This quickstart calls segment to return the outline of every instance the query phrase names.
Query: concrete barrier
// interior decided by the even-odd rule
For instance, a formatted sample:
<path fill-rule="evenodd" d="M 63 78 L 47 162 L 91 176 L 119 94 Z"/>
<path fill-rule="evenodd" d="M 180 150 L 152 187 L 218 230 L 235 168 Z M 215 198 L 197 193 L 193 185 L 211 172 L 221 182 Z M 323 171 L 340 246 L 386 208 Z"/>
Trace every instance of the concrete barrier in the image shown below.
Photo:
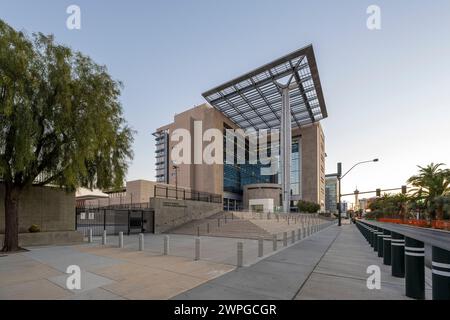
<path fill-rule="evenodd" d="M 259 239 L 258 237 L 258 257 L 262 257 L 263 255 L 263 250 L 264 252 L 263 247 L 264 240 L 261 236 Z"/>
<path fill-rule="evenodd" d="M 242 242 L 238 242 L 237 245 L 237 267 L 242 267 L 243 265 L 243 244 Z"/>
<path fill-rule="evenodd" d="M 107 241 L 107 235 L 106 230 L 103 231 L 102 240 L 102 245 L 106 245 Z"/>
<path fill-rule="evenodd" d="M 119 248 L 123 248 L 124 244 L 123 246 L 123 232 L 119 232 L 118 246 Z"/>
<path fill-rule="evenodd" d="M 144 251 L 144 234 L 142 233 L 140 233 L 138 237 L 139 241 L 139 251 Z"/>
<path fill-rule="evenodd" d="M 170 239 L 168 235 L 165 235 L 164 238 L 164 247 L 163 254 L 165 255 L 169 255 L 169 243 Z"/>
<path fill-rule="evenodd" d="M 93 241 L 93 230 L 91 229 L 89 229 L 88 240 L 89 243 L 92 243 Z"/>
<path fill-rule="evenodd" d="M 195 240 L 195 253 L 194 260 L 196 261 L 200 260 L 200 239 L 198 236 Z"/>

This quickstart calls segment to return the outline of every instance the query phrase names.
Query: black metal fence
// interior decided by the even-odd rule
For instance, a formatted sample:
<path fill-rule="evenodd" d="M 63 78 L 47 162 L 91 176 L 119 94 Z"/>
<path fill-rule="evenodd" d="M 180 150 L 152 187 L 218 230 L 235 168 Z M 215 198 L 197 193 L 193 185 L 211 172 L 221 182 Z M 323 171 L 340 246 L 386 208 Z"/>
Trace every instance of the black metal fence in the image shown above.
<path fill-rule="evenodd" d="M 187 200 L 199 201 L 215 203 L 222 203 L 222 196 L 217 194 L 210 193 L 193 190 L 188 190 L 179 188 L 175 188 L 166 186 L 161 186 L 155 185 L 154 190 L 155 197 L 160 198 Z"/>
<path fill-rule="evenodd" d="M 88 234 L 91 228 L 94 236 L 101 236 L 105 229 L 108 235 L 117 235 L 120 231 L 126 234 L 137 233 L 154 233 L 154 211 L 147 206 L 147 208 L 135 206 L 136 207 L 131 207 L 131 205 L 122 205 L 124 206 L 102 207 L 76 207 L 76 230 L 82 232 L 86 237 Z"/>

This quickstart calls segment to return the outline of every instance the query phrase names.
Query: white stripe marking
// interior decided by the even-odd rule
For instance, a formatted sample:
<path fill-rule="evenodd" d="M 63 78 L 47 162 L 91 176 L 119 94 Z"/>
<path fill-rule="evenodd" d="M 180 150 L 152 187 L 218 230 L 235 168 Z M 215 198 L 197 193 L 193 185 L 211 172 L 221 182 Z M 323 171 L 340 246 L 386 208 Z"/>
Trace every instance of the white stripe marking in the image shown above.
<path fill-rule="evenodd" d="M 450 264 L 443 263 L 432 261 L 432 266 L 434 266 L 442 268 L 450 269 Z"/>
<path fill-rule="evenodd" d="M 441 271 L 439 270 L 433 269 L 432 272 L 433 274 L 442 275 L 440 276 L 450 277 L 450 272 Z"/>
<path fill-rule="evenodd" d="M 413 251 L 424 252 L 425 250 L 425 248 L 409 247 L 405 246 L 405 250 Z"/>
<path fill-rule="evenodd" d="M 405 255 L 412 256 L 420 257 L 424 257 L 426 255 L 423 253 L 417 253 L 405 252 Z"/>

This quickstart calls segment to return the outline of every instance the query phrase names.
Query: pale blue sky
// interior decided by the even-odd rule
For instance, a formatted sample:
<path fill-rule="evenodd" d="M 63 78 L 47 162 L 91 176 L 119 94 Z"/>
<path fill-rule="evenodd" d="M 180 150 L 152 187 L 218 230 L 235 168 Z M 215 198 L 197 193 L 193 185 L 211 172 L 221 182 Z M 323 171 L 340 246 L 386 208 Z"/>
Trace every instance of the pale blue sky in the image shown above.
<path fill-rule="evenodd" d="M 344 171 L 357 161 L 380 157 L 380 162 L 359 167 L 343 180 L 343 192 L 352 192 L 357 185 L 361 191 L 401 186 L 415 171 L 417 164 L 424 165 L 432 161 L 450 163 L 450 0 L 419 1 L 411 0 L 382 1 L 348 0 L 336 1 L 232 0 L 132 1 L 80 0 L 0 1 L 0 17 L 17 29 L 53 33 L 57 40 L 89 55 L 99 63 L 107 65 L 111 74 L 125 83 L 122 99 L 126 119 L 138 133 L 134 146 L 135 158 L 129 170 L 128 179 L 154 179 L 154 141 L 151 133 L 158 127 L 171 121 L 173 115 L 203 102 L 202 92 L 309 43 L 314 45 L 329 117 L 322 122 L 326 137 L 327 173 L 335 172 L 336 162 L 343 161 Z M 74 32 L 66 28 L 66 8 L 72 4 L 80 5 L 82 15 L 82 29 Z M 382 31 L 371 31 L 366 28 L 366 9 L 371 3 L 381 7 Z"/>

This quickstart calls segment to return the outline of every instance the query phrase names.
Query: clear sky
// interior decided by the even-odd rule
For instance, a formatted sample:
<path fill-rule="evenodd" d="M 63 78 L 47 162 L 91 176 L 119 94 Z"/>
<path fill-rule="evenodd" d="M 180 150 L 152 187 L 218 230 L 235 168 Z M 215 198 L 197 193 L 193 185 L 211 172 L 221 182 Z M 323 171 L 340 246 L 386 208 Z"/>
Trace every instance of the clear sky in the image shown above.
<path fill-rule="evenodd" d="M 16 29 L 54 34 L 57 41 L 89 55 L 98 63 L 107 65 L 112 76 L 124 82 L 122 100 L 126 119 L 138 133 L 134 145 L 135 156 L 128 174 L 129 179 L 154 179 L 154 141 L 151 133 L 158 127 L 171 121 L 174 115 L 203 102 L 202 92 L 296 49 L 312 43 L 314 47 L 329 115 L 322 123 L 326 137 L 327 173 L 335 172 L 336 163 L 341 161 L 345 171 L 355 162 L 378 157 L 380 162 L 358 167 L 343 180 L 343 192 L 352 192 L 356 186 L 362 191 L 401 186 L 409 176 L 416 172 L 416 166 L 434 162 L 450 163 L 450 1 L 380 0 L 305 1 L 299 0 L 188 0 L 172 1 L 42 0 L 38 1 L 0 0 L 0 17 Z M 81 30 L 66 29 L 66 7 L 76 3 L 81 9 Z M 367 8 L 371 3 L 381 7 L 381 30 L 370 30 L 366 28 Z"/>

